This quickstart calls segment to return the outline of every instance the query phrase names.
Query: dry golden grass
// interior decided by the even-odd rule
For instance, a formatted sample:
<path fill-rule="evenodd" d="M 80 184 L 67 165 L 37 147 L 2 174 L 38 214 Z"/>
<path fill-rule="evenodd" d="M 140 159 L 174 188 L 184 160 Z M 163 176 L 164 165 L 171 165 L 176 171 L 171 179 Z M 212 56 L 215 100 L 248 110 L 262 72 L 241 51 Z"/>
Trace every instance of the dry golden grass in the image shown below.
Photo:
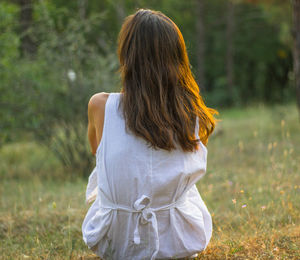
<path fill-rule="evenodd" d="M 277 106 L 272 108 L 256 107 L 240 110 L 234 109 L 221 112 L 221 121 L 217 135 L 212 136 L 208 144 L 208 158 L 207 175 L 196 185 L 213 218 L 213 236 L 208 247 L 197 259 L 300 259 L 300 224 L 300 125 L 295 106 Z M 84 197 L 87 180 L 67 181 L 57 178 L 46 180 L 42 177 L 30 176 L 27 169 L 29 160 L 34 164 L 33 155 L 37 161 L 40 153 L 45 159 L 44 152 L 18 154 L 18 163 L 14 159 L 7 146 L 0 149 L 0 166 L 7 171 L 6 175 L 1 174 L 0 198 L 0 259 L 99 259 L 89 251 L 82 241 L 81 225 L 88 207 L 84 203 Z M 27 172 L 18 178 L 18 172 L 23 170 Z M 36 145 L 29 149 L 42 149 Z M 50 170 L 42 175 L 52 175 Z M 9 172 L 13 172 L 13 178 L 9 177 Z M 54 169 L 49 164 L 46 169 Z M 51 161 L 57 164 L 51 156 Z"/>
<path fill-rule="evenodd" d="M 250 237 L 241 235 L 238 239 L 236 235 L 233 240 L 228 237 L 228 234 L 223 237 L 220 234 L 220 238 L 217 242 L 214 238 L 204 252 L 202 252 L 198 259 L 299 259 L 300 237 L 300 227 L 295 225 L 291 225 L 281 229 L 276 229 L 269 233 L 271 234 L 259 233 Z"/>

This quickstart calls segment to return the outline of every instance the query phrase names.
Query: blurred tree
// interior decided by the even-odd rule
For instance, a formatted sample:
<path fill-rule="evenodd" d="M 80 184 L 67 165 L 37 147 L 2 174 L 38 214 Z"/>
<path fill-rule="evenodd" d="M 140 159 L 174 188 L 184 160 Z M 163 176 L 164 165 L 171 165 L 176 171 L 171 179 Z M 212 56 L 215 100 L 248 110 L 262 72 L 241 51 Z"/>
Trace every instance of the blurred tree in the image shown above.
<path fill-rule="evenodd" d="M 278 0 L 235 0 L 238 1 L 245 1 L 252 4 L 262 7 L 266 15 L 266 19 L 278 28 L 278 34 L 280 42 L 290 49 L 286 51 L 282 45 L 277 51 L 277 55 L 282 68 L 281 71 L 277 71 L 281 67 L 275 64 L 269 64 L 268 71 L 269 77 L 274 79 L 281 85 L 280 89 L 284 91 L 284 87 L 289 80 L 288 76 L 291 68 L 291 61 L 289 53 L 293 49 L 294 63 L 294 71 L 296 86 L 296 94 L 298 106 L 300 111 L 300 95 L 299 84 L 297 80 L 297 69 L 297 61 L 299 64 L 299 52 L 295 49 L 297 49 L 297 32 L 299 32 L 299 17 L 299 9 L 297 10 L 299 4 L 299 0 L 286 1 Z M 289 31 L 293 28 L 294 43 L 293 44 Z M 292 22 L 292 8 L 294 15 L 294 22 Z M 265 95 L 266 96 L 271 94 L 266 92 Z M 280 95 L 283 95 L 282 91 Z"/>
<path fill-rule="evenodd" d="M 198 68 L 197 69 L 198 74 L 197 72 L 198 83 L 200 90 L 204 90 L 205 88 L 205 81 L 204 70 L 205 62 L 204 64 L 205 48 L 205 42 L 204 21 L 204 1 L 202 0 L 196 0 L 197 5 L 196 6 L 196 28 L 197 42 L 196 46 L 197 50 L 197 64 Z"/>
<path fill-rule="evenodd" d="M 235 21 L 234 16 L 234 9 L 235 5 L 231 0 L 227 0 L 227 9 L 226 30 L 226 41 L 227 45 L 226 52 L 226 67 L 227 81 L 228 89 L 229 101 L 231 105 L 233 102 L 232 97 L 233 99 L 234 78 L 234 46 L 234 42 L 233 38 Z"/>
<path fill-rule="evenodd" d="M 87 4 L 88 0 L 78 0 L 78 5 L 79 17 L 80 19 L 84 19 L 86 18 L 86 14 Z"/>
<path fill-rule="evenodd" d="M 17 0 L 18 3 L 20 7 L 20 19 L 19 17 L 20 22 L 20 26 L 21 44 L 20 46 L 22 55 L 32 55 L 36 53 L 36 47 L 35 43 L 32 38 L 32 34 L 30 33 L 30 29 L 33 23 L 33 0 Z"/>
<path fill-rule="evenodd" d="M 15 138 L 16 133 L 13 130 L 18 122 L 22 117 L 19 118 L 18 114 L 24 110 L 20 105 L 20 102 L 11 102 L 11 100 L 15 98 L 19 101 L 16 94 L 19 93 L 19 86 L 12 87 L 10 83 L 11 79 L 10 74 L 16 74 L 16 63 L 19 59 L 20 55 L 20 36 L 16 33 L 18 25 L 19 10 L 17 5 L 0 1 L 0 46 L 1 44 L 0 53 L 0 117 L 0 146 L 4 143 L 10 141 Z"/>
<path fill-rule="evenodd" d="M 249 41 L 247 48 L 244 49 L 247 65 L 246 70 L 242 72 L 243 77 L 247 77 L 247 89 L 244 88 L 246 85 L 242 84 L 242 98 L 246 100 L 250 96 L 257 100 L 261 100 L 269 103 L 286 101 L 288 93 L 292 93 L 292 85 L 288 76 L 292 67 L 291 58 L 291 49 L 290 44 L 285 33 L 286 29 L 290 27 L 290 13 L 288 1 L 269 0 L 261 1 L 253 1 L 249 0 L 245 1 L 235 0 L 239 2 L 247 2 L 247 4 L 239 5 L 239 7 L 247 7 L 251 8 L 237 24 L 238 28 L 244 27 L 243 37 Z M 240 39 L 236 46 L 242 51 Z M 238 52 L 237 57 L 242 56 Z M 251 36 L 249 40 L 248 35 Z M 245 19 L 245 25 L 243 22 Z"/>
<path fill-rule="evenodd" d="M 293 17 L 294 25 L 293 29 L 294 43 L 294 73 L 297 96 L 297 101 L 299 113 L 299 120 L 300 118 L 300 0 L 293 0 L 292 5 L 293 3 Z"/>
<path fill-rule="evenodd" d="M 123 21 L 126 16 L 125 1 L 126 0 L 120 0 L 116 1 L 112 1 L 116 4 L 115 5 L 116 10 L 119 23 L 120 27 L 122 25 Z"/>

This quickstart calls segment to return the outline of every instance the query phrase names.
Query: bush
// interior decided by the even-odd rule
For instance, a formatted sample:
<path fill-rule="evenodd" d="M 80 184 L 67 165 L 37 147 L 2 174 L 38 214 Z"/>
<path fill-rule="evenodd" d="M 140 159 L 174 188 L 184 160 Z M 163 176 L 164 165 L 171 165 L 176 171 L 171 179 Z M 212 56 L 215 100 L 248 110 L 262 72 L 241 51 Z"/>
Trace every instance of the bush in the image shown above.
<path fill-rule="evenodd" d="M 79 122 L 76 124 L 61 123 L 59 126 L 55 127 L 54 133 L 51 139 L 51 143 L 49 147 L 54 153 L 63 166 L 66 171 L 66 174 L 71 177 L 82 176 L 88 176 L 95 165 L 94 159 L 90 151 L 89 146 L 87 135 L 87 129 L 86 125 L 81 122 Z"/>
<path fill-rule="evenodd" d="M 30 179 L 33 177 L 39 177 L 43 179 L 63 178 L 68 177 L 64 173 L 63 167 L 59 161 L 56 157 L 47 147 L 32 141 L 30 142 L 22 142 L 7 144 L 0 148 L 0 178 L 11 179 Z"/>

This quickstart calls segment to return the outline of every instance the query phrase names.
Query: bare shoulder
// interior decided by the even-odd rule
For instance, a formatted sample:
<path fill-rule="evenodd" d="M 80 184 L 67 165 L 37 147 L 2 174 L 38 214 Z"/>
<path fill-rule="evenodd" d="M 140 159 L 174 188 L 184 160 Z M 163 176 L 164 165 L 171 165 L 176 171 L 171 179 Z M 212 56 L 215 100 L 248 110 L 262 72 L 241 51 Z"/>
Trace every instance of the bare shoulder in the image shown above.
<path fill-rule="evenodd" d="M 89 109 L 96 111 L 95 110 L 103 109 L 105 106 L 105 104 L 110 93 L 102 92 L 101 92 L 93 95 L 90 99 L 88 105 Z"/>
<path fill-rule="evenodd" d="M 105 109 L 105 105 L 107 101 L 108 97 L 110 93 L 102 92 L 100 93 L 94 94 L 90 99 L 88 105 L 88 114 L 89 122 L 93 122 L 94 124 L 98 126 L 103 124 L 104 118 Z"/>

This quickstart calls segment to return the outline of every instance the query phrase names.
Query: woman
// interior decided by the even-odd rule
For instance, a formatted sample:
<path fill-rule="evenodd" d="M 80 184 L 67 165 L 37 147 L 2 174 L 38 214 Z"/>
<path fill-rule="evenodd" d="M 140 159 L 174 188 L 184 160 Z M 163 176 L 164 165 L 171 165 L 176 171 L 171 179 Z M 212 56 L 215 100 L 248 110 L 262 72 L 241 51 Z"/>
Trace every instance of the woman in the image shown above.
<path fill-rule="evenodd" d="M 167 16 L 157 11 L 141 9 L 126 18 L 119 35 L 118 50 L 122 80 L 122 88 L 120 93 L 98 93 L 91 98 L 88 107 L 88 115 L 89 119 L 88 132 L 92 153 L 96 155 L 96 166 L 89 180 L 89 184 L 98 180 L 95 191 L 97 195 L 84 220 L 82 228 L 84 242 L 102 259 L 137 259 L 169 259 L 191 257 L 205 249 L 209 242 L 212 232 L 211 216 L 201 198 L 195 184 L 206 172 L 207 150 L 205 146 L 209 136 L 215 128 L 216 120 L 213 115 L 218 114 L 216 110 L 206 107 L 199 93 L 199 88 L 192 75 L 183 37 L 176 25 Z M 90 188 L 88 185 L 88 197 Z"/>

